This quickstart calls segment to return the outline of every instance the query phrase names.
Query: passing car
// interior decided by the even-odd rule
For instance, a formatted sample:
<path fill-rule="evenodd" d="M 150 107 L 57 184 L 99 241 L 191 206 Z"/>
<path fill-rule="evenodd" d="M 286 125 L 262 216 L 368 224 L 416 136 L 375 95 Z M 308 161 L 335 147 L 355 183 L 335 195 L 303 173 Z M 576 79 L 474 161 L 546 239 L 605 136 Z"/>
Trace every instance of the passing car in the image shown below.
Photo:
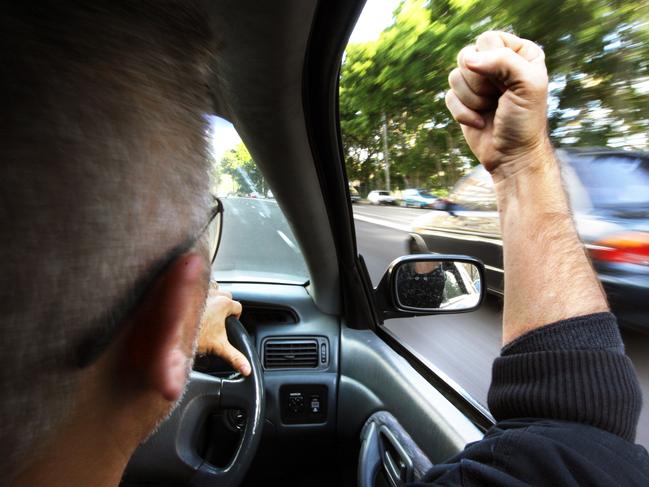
<path fill-rule="evenodd" d="M 620 151 L 605 149 L 557 150 L 565 187 L 571 203 L 577 228 L 605 290 L 613 310 L 624 325 L 649 331 L 649 153 Z M 502 295 L 504 287 L 502 244 L 500 226 L 491 176 L 479 165 L 459 181 L 438 211 L 432 211 L 415 219 L 410 227 L 431 252 L 458 252 L 476 256 L 484 262 L 487 270 L 487 284 L 490 292 Z"/>
<path fill-rule="evenodd" d="M 397 205 L 397 199 L 391 195 L 389 191 L 385 190 L 374 190 L 369 193 L 367 198 L 370 204 L 377 205 Z"/>
<path fill-rule="evenodd" d="M 435 204 L 438 198 L 430 192 L 423 189 L 410 188 L 404 190 L 402 193 L 402 204 L 407 207 L 426 208 L 435 208 Z"/>

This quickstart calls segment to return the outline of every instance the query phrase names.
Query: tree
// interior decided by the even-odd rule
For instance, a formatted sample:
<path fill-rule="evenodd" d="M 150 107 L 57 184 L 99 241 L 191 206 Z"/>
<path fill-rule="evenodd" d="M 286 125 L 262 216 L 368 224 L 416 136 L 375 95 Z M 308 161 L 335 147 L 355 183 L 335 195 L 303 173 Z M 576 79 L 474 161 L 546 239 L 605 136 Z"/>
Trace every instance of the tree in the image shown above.
<path fill-rule="evenodd" d="M 262 195 L 266 195 L 269 189 L 263 176 L 244 144 L 241 141 L 235 148 L 226 152 L 221 160 L 217 165 L 217 179 L 220 174 L 226 174 L 232 177 L 236 185 L 236 189 L 237 193 L 247 194 L 256 192 Z"/>
<path fill-rule="evenodd" d="M 476 0 L 404 0 L 395 11 L 393 24 L 384 30 L 377 41 L 348 45 L 341 72 L 340 87 L 340 115 L 348 177 L 370 187 L 372 181 L 382 181 L 381 121 L 384 113 L 388 121 L 392 178 L 403 185 L 448 188 L 471 166 L 477 164 L 465 143 L 458 125 L 450 117 L 444 103 L 444 92 L 448 89 L 447 76 L 455 65 L 457 53 L 480 33 L 490 29 L 511 30 L 544 46 L 551 79 L 550 122 L 551 137 L 556 145 L 611 145 L 646 149 L 649 129 L 649 10 L 644 1 L 594 0 L 506 0 L 494 0 L 487 5 Z"/>

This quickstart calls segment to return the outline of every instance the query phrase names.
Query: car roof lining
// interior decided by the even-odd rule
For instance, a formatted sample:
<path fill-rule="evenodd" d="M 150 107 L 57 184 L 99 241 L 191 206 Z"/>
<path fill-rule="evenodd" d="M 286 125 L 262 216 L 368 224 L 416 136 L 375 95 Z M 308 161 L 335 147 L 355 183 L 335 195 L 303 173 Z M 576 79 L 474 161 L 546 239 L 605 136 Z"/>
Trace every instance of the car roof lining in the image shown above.
<path fill-rule="evenodd" d="M 260 2 L 253 0 L 230 0 L 207 3 L 213 28 L 219 43 L 210 88 L 215 105 L 214 112 L 232 123 L 264 175 L 287 219 L 303 253 L 311 278 L 310 292 L 316 305 L 323 313 L 340 313 L 339 266 L 331 228 L 308 137 L 303 106 L 303 76 L 305 56 L 317 1 L 297 0 L 285 0 L 274 2 Z"/>

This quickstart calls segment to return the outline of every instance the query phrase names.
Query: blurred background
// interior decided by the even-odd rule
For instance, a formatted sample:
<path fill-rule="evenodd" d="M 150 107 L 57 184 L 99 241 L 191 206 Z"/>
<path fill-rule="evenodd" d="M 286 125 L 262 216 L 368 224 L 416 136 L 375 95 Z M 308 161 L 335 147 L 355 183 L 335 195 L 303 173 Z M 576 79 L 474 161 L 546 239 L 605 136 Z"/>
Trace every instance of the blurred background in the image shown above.
<path fill-rule="evenodd" d="M 543 46 L 550 78 L 549 133 L 562 167 L 564 188 L 570 199 L 577 228 L 620 324 L 627 349 L 637 369 L 646 398 L 649 393 L 649 5 L 644 1 L 579 0 L 496 0 L 488 2 L 469 0 L 369 0 L 353 33 L 343 61 L 340 80 L 340 113 L 345 159 L 359 247 L 375 285 L 391 260 L 405 253 L 425 251 L 477 256 L 486 264 L 488 300 L 479 312 L 387 321 L 385 326 L 429 367 L 485 405 L 493 359 L 500 351 L 503 289 L 502 240 L 491 176 L 479 166 L 463 139 L 459 125 L 452 120 L 444 102 L 448 73 L 455 67 L 457 53 L 485 30 L 507 30 Z M 649 446 L 649 410 L 643 411 L 637 441 Z"/>
<path fill-rule="evenodd" d="M 377 14 L 369 11 L 377 8 L 381 13 L 393 7 L 391 22 L 373 39 L 357 42 L 355 36 L 347 49 L 340 80 L 340 113 L 349 179 L 363 197 L 374 189 L 401 190 L 407 187 L 426 187 L 443 197 L 470 167 L 477 164 L 463 140 L 459 126 L 451 118 L 444 104 L 448 73 L 455 67 L 457 52 L 484 31 L 492 29 L 506 30 L 536 42 L 544 48 L 550 77 L 550 136 L 556 147 L 608 147 L 618 149 L 647 150 L 649 119 L 649 4 L 642 0 L 613 1 L 609 0 L 498 0 L 487 2 L 467 0 L 406 0 L 402 2 L 369 1 L 362 15 L 372 21 Z"/>

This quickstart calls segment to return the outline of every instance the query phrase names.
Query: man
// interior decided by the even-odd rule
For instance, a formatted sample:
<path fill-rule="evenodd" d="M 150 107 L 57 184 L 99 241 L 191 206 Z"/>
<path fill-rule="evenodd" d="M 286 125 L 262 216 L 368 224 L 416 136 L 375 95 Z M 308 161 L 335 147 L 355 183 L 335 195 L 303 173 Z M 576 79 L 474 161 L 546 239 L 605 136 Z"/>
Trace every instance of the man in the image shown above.
<path fill-rule="evenodd" d="M 199 340 L 204 348 L 216 350 L 236 361 L 222 338 L 222 318 L 241 311 L 234 302 L 213 292 L 208 300 L 209 259 L 202 231 L 209 215 L 204 114 L 210 109 L 206 80 L 218 45 L 198 2 L 98 2 L 17 2 L 6 7 L 0 23 L 3 38 L 0 88 L 3 104 L 0 220 L 6 236 L 1 247 L 0 350 L 3 398 L 0 402 L 2 440 L 10 449 L 0 457 L 3 479 L 15 485 L 116 486 L 132 452 L 168 414 L 184 391 L 202 316 L 207 324 Z M 461 58 L 461 71 L 448 102 L 479 159 L 497 177 L 506 244 L 505 261 L 509 283 L 505 315 L 505 340 L 523 356 L 544 339 L 514 339 L 548 322 L 584 315 L 577 323 L 609 334 L 591 342 L 611 349 L 609 362 L 601 361 L 599 369 L 605 379 L 614 371 L 623 386 L 618 396 L 599 392 L 619 410 L 611 424 L 576 428 L 588 440 L 607 434 L 603 442 L 630 455 L 624 475 L 632 471 L 641 482 L 646 453 L 630 446 L 639 406 L 637 387 L 600 290 L 574 232 L 565 202 L 547 201 L 560 182 L 545 137 L 545 91 L 547 86 L 541 53 L 535 45 L 504 35 L 487 36 Z M 548 467 L 546 456 L 557 449 L 511 451 L 527 461 L 521 465 L 480 453 L 479 446 L 496 453 L 495 433 L 465 451 L 465 459 L 431 473 L 447 484 L 479 478 L 482 465 L 495 485 L 502 474 L 518 479 Z M 523 378 L 512 373 L 506 381 L 507 364 L 495 365 L 495 416 L 515 418 L 521 404 L 507 398 L 519 395 Z M 526 275 L 524 269 L 536 261 L 542 245 L 548 269 Z M 562 395 L 556 395 L 555 417 L 564 417 Z M 510 230 L 516 225 L 520 234 L 531 234 L 530 248 Z M 501 424 L 503 443 L 512 445 L 507 435 L 514 427 Z M 555 279 L 564 280 L 565 295 L 553 292 Z M 494 114 L 495 86 L 504 90 Z M 527 384 L 534 388 L 539 379 L 531 368 Z M 571 343 L 582 348 L 590 345 L 575 334 Z M 546 222 L 538 205 L 553 209 Z M 571 466 L 555 459 L 561 475 Z M 556 326 L 546 335 L 555 338 L 563 333 Z M 546 402 L 541 401 L 538 418 L 547 412 Z M 577 427 L 563 423 L 555 428 L 570 430 Z M 617 421 L 628 409 L 628 422 Z M 551 375 L 547 383 L 561 383 Z"/>
<path fill-rule="evenodd" d="M 120 2 L 100 1 L 14 3 L 3 5 L 0 82 L 3 111 L 0 134 L 3 158 L 0 168 L 0 215 L 3 237 L 0 247 L 0 343 L 2 398 L 0 402 L 0 436 L 4 444 L 0 461 L 1 484 L 86 486 L 117 485 L 132 450 L 165 418 L 183 392 L 197 340 L 198 323 L 203 315 L 205 324 L 198 347 L 219 353 L 247 373 L 245 359 L 228 345 L 222 324 L 226 315 L 241 313 L 239 304 L 213 290 L 206 303 L 210 265 L 204 230 L 210 214 L 204 115 L 212 109 L 206 86 L 217 44 L 198 2 Z"/>
<path fill-rule="evenodd" d="M 438 308 L 442 302 L 444 289 L 445 277 L 444 271 L 439 263 L 430 263 L 419 262 L 402 265 L 398 271 L 397 278 L 398 297 L 401 304 L 409 307 L 420 308 Z"/>

